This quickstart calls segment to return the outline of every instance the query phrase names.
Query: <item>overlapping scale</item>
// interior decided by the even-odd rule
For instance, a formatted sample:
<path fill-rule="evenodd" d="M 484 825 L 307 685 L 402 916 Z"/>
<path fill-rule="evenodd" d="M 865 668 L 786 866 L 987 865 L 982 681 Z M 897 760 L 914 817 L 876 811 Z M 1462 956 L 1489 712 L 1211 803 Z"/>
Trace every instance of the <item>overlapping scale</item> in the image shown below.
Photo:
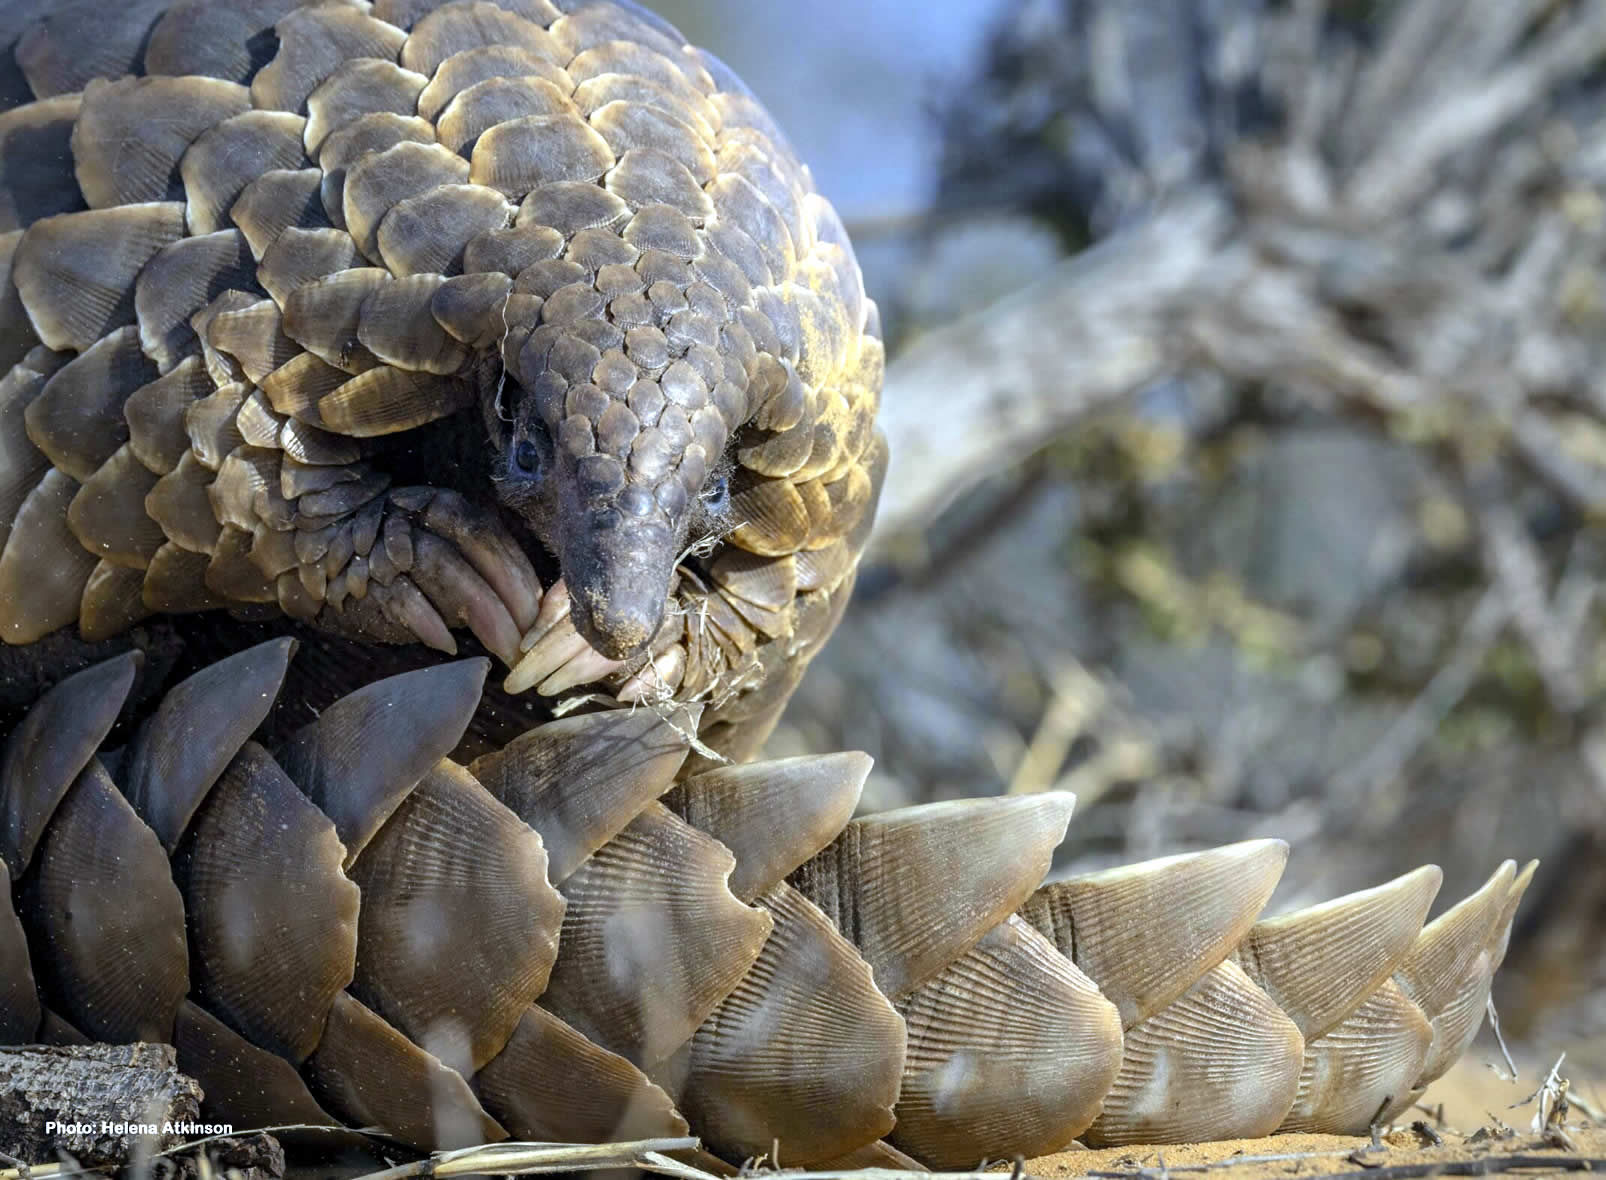
<path fill-rule="evenodd" d="M 181 883 L 195 957 L 194 976 L 197 998 L 245 1037 L 299 1063 L 318 1045 L 332 1002 L 353 978 L 359 891 L 340 871 L 344 852 L 332 822 L 309 801 L 263 748 L 249 742 L 227 767 L 196 812 L 177 853 L 175 872 Z"/>
<path fill-rule="evenodd" d="M 31 951 L 43 995 L 78 1028 L 95 1039 L 117 1042 L 170 1040 L 177 1007 L 190 985 L 182 903 L 159 841 L 139 820 L 98 760 L 92 760 L 74 781 L 53 813 L 21 888 L 23 920 L 30 931 Z"/>
<path fill-rule="evenodd" d="M 111 330 L 133 322 L 135 285 L 145 266 L 161 249 L 183 237 L 185 210 L 182 203 L 156 201 L 69 213 L 40 219 L 26 229 L 14 257 L 12 278 L 41 341 L 53 348 L 85 352 Z"/>
<path fill-rule="evenodd" d="M 757 898 L 830 843 L 852 817 L 872 764 L 867 754 L 848 752 L 712 768 L 678 783 L 663 801 L 692 825 L 711 834 L 732 850 L 737 862 L 730 879 L 731 892 L 746 902 Z"/>
<path fill-rule="evenodd" d="M 207 130 L 190 145 L 179 161 L 188 227 L 192 234 L 205 234 L 226 228 L 230 223 L 245 228 L 233 211 L 242 194 L 257 178 L 276 171 L 302 169 L 307 162 L 302 143 L 306 120 L 288 112 L 249 110 L 228 118 Z"/>
<path fill-rule="evenodd" d="M 782 882 L 756 899 L 774 926 L 752 966 L 698 1030 L 680 1058 L 667 1066 L 688 1116 L 711 1149 L 730 1160 L 757 1157 L 781 1141 L 789 1165 L 823 1163 L 891 1130 L 903 1072 L 906 1038 L 903 1018 L 876 988 L 865 961 L 815 906 Z"/>
<path fill-rule="evenodd" d="M 347 993 L 337 994 L 321 1039 L 305 1066 L 305 1077 L 320 1103 L 338 1113 L 349 1125 L 380 1127 L 409 1146 L 451 1149 L 507 1139 L 507 1131 L 485 1111 L 462 1076 L 412 1042 Z"/>
<path fill-rule="evenodd" d="M 1443 876 L 1436 866 L 1425 866 L 1394 881 L 1297 912 L 1257 922 L 1237 946 L 1234 957 L 1256 983 L 1291 1017 L 1307 1039 L 1320 1037 L 1344 1020 L 1365 998 L 1373 995 L 1411 952 Z"/>
<path fill-rule="evenodd" d="M 1297 1028 L 1235 964 L 1225 960 L 1209 970 L 1180 997 L 1125 1031 L 1120 1071 L 1105 1098 L 1101 1115 L 1087 1131 L 1086 1142 L 1096 1146 L 1264 1136 L 1275 1130 L 1295 1101 L 1304 1058 L 1304 1042 Z"/>
<path fill-rule="evenodd" d="M 172 689 L 135 734 L 126 751 L 120 775 L 123 793 L 171 854 L 202 800 L 240 749 L 267 716 L 280 691 L 296 642 L 285 639 L 262 644 L 207 666 Z"/>
<path fill-rule="evenodd" d="M 1441 1076 L 1465 1050 L 1481 1024 L 1495 968 L 1502 957 L 1515 909 L 1534 874 L 1535 862 L 1518 869 L 1513 861 L 1507 861 L 1495 871 L 1483 887 L 1425 927 L 1394 977 L 1406 995 L 1429 1016 L 1434 1034 L 1420 1083 L 1424 1085 Z"/>
<path fill-rule="evenodd" d="M 964 800 L 924 805 L 851 821 L 831 845 L 792 874 L 789 881 L 824 911 L 865 956 L 883 993 L 899 999 L 944 969 L 1027 900 L 1048 869 L 1052 851 L 1063 839 L 1075 797 L 1059 793 L 986 800 Z"/>
<path fill-rule="evenodd" d="M 345 696 L 294 735 L 278 755 L 289 774 L 317 807 L 334 820 L 348 866 L 417 783 L 458 744 L 478 702 L 488 663 L 480 658 L 406 673 Z"/>
<path fill-rule="evenodd" d="M 80 483 L 87 481 L 129 435 L 122 408 L 129 397 L 156 377 L 158 372 L 141 350 L 136 327 L 126 327 L 107 335 L 54 372 L 23 412 L 29 439 L 57 468 Z"/>
<path fill-rule="evenodd" d="M 472 1078 L 476 1094 L 515 1137 L 536 1141 L 606 1142 L 685 1134 L 689 1127 L 666 1093 L 628 1060 L 601 1047 L 539 1005 L 527 1008 L 503 1050 Z"/>
<path fill-rule="evenodd" d="M 67 676 L 40 697 L 23 721 L 11 731 L 0 754 L 0 855 L 13 881 L 23 874 L 50 819 L 74 780 L 88 765 L 115 722 L 144 658 L 140 653 L 132 652 Z"/>
<path fill-rule="evenodd" d="M 1084 1131 L 1098 1114 L 1123 1058 L 1122 1032 L 1116 1009 L 1087 977 L 1026 922 L 1014 915 L 990 930 L 977 945 L 898 1002 L 908 1025 L 909 1046 L 892 1143 L 933 1167 L 960 1168 L 1009 1154 L 1039 1155 L 1062 1148 Z"/>
<path fill-rule="evenodd" d="M 308 246 L 303 238 L 303 249 L 282 251 L 270 267 L 269 250 L 291 231 L 325 229 L 331 225 L 322 200 L 323 175 L 318 168 L 274 169 L 257 175 L 239 193 L 229 211 L 231 220 L 245 235 L 258 262 L 257 282 L 281 304 L 298 283 L 292 276 L 329 274 L 344 266 L 356 265 L 356 246 L 344 232 L 333 238 L 313 238 L 309 241 L 322 246 L 321 250 Z M 321 258 L 326 266 L 319 271 L 312 259 Z M 333 242 L 345 247 L 343 251 L 334 248 Z"/>
<path fill-rule="evenodd" d="M 201 1083 L 209 1110 L 242 1126 L 331 1126 L 339 1124 L 315 1100 L 300 1076 L 287 1060 L 256 1046 L 189 999 L 179 1006 L 173 1038 L 180 1068 Z"/>
<path fill-rule="evenodd" d="M 1342 1133 L 1363 1127 L 1382 1114 L 1389 1118 L 1422 1075 L 1433 1033 L 1427 1018 L 1391 979 L 1386 979 L 1353 1012 L 1321 1036 L 1306 1042 L 1304 1060 L 1294 1104 L 1277 1129 L 1288 1132 Z"/>
<path fill-rule="evenodd" d="M 143 570 L 168 538 L 158 522 L 148 515 L 143 502 L 160 477 L 138 461 L 128 444 L 122 445 L 77 491 L 67 513 L 68 524 L 87 552 L 98 554 L 103 562 Z"/>
<path fill-rule="evenodd" d="M 1171 1003 L 1232 951 L 1250 930 L 1280 878 L 1289 850 L 1281 840 L 1261 840 L 1141 863 L 1056 882 L 1035 892 L 1021 913 L 1096 982 L 1122 1013 L 1123 1024 L 1130 1028 Z M 1167 921 L 1180 904 L 1190 916 L 1186 923 Z"/>
<path fill-rule="evenodd" d="M 750 969 L 774 925 L 768 914 L 740 903 L 724 886 L 735 861 L 726 848 L 655 803 L 650 805 L 562 882 L 567 905 L 560 941 L 563 949 L 542 1003 L 596 1042 L 644 1066 L 663 1060 L 685 1043 Z"/>
<path fill-rule="evenodd" d="M 201 357 L 186 358 L 168 372 L 133 392 L 123 404 L 123 415 L 129 427 L 129 446 L 136 458 L 148 469 L 160 475 L 169 474 L 179 466 L 190 449 L 190 441 L 185 429 L 185 416 L 190 406 L 211 392 L 213 385 Z"/>
<path fill-rule="evenodd" d="M 531 730 L 501 749 L 471 762 L 470 771 L 502 802 L 529 825 L 542 833 L 549 854 L 551 880 L 560 884 L 652 802 L 670 789 L 690 747 L 685 736 L 686 721 L 666 720 L 647 710 L 601 712 L 559 720 Z"/>
<path fill-rule="evenodd" d="M 351 866 L 351 876 L 363 893 L 353 992 L 439 1059 L 469 1076 L 502 1050 L 527 1007 L 545 990 L 557 950 L 564 901 L 548 882 L 546 853 L 539 836 L 497 801 L 463 768 L 444 760 L 420 780 Z"/>
<path fill-rule="evenodd" d="M 199 76 L 126 78 L 113 82 L 95 80 L 84 88 L 82 107 L 72 133 L 72 148 L 78 185 L 90 206 L 96 209 L 181 198 L 178 164 L 194 140 L 225 120 L 243 113 L 251 106 L 249 92 L 237 83 Z"/>

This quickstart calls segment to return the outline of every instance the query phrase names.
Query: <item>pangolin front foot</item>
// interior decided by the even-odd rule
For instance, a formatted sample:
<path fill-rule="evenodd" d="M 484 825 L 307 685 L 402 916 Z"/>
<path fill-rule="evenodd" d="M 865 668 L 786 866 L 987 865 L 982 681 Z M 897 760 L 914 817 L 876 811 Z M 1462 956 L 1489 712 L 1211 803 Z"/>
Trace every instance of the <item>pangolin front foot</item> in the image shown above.
<path fill-rule="evenodd" d="M 493 515 L 475 507 L 456 492 L 426 487 L 393 489 L 345 518 L 323 527 L 299 543 L 299 613 L 333 629 L 386 641 L 419 641 L 452 655 L 458 650 L 450 629 L 466 626 L 490 652 L 511 666 L 519 657 L 520 636 L 536 622 L 542 599 L 541 585 L 526 555 Z"/>

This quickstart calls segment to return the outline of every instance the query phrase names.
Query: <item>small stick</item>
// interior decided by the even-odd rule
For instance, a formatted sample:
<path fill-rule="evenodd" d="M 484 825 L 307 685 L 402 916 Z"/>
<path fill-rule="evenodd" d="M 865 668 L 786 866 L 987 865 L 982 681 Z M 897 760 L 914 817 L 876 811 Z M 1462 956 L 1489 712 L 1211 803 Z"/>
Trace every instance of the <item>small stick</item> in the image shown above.
<path fill-rule="evenodd" d="M 1427 1122 L 1419 1119 L 1412 1122 L 1411 1128 L 1418 1136 L 1434 1146 L 1444 1146 L 1444 1137 Z"/>
<path fill-rule="evenodd" d="M 1369 1124 L 1370 1141 L 1370 1149 L 1376 1151 L 1385 1150 L 1385 1146 L 1381 1141 L 1381 1120 L 1385 1111 L 1393 1101 L 1393 1095 L 1384 1096 Z"/>
<path fill-rule="evenodd" d="M 1488 1021 L 1505 1063 L 1509 1076 L 1500 1075 L 1504 1081 L 1517 1081 L 1518 1072 L 1502 1035 L 1498 1013 L 1491 992 L 1486 1001 L 1486 1013 Z"/>

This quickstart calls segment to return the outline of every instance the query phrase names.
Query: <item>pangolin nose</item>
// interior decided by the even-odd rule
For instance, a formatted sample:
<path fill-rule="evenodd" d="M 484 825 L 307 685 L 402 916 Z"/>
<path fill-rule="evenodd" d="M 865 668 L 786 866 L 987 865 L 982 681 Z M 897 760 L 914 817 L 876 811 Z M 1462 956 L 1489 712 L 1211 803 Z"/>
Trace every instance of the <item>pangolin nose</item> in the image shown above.
<path fill-rule="evenodd" d="M 621 598 L 616 592 L 591 595 L 571 592 L 573 599 L 572 612 L 577 628 L 591 646 L 608 658 L 623 660 L 640 653 L 652 639 L 664 618 L 665 596 Z"/>
<path fill-rule="evenodd" d="M 675 560 L 674 535 L 665 525 L 628 518 L 610 509 L 608 519 L 594 521 L 566 546 L 564 572 L 572 600 L 571 612 L 577 630 L 599 653 L 613 659 L 626 659 L 641 652 L 653 638 L 664 619 L 669 586 Z"/>

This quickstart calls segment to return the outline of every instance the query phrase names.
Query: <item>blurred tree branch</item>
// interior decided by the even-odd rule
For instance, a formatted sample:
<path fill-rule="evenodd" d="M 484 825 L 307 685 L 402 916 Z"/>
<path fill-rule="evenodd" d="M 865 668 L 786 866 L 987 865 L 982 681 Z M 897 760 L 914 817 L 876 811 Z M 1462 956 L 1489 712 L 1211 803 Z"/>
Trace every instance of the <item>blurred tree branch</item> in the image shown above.
<path fill-rule="evenodd" d="M 1169 341 L 1167 327 L 1203 283 L 1231 223 L 1224 202 L 1210 193 L 1165 211 L 1127 234 L 1076 256 L 1031 287 L 995 306 L 924 337 L 902 354 L 889 370 L 881 417 L 893 457 L 878 512 L 877 539 L 925 524 L 978 480 L 1024 458 L 1095 407 L 1131 394 L 1171 371 L 1181 359 Z"/>

